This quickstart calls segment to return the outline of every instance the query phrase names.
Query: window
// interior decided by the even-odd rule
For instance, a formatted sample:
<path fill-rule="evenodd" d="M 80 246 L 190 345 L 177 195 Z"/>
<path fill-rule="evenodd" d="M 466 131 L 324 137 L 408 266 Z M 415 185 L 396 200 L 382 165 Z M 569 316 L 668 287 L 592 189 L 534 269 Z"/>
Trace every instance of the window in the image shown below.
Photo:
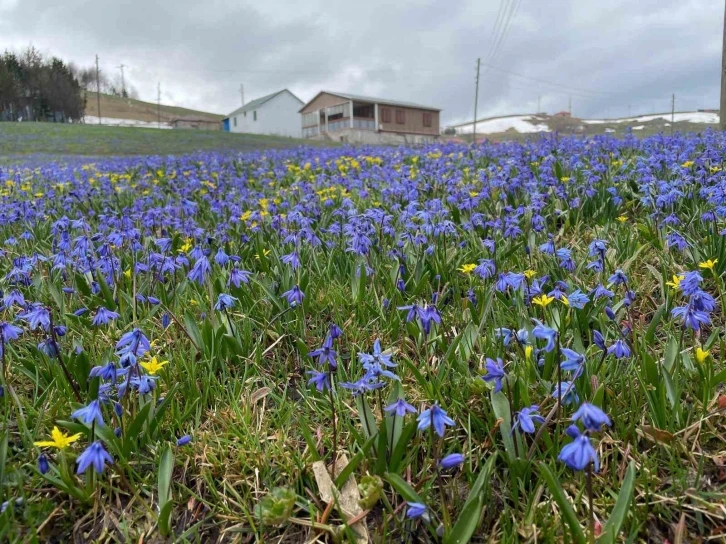
<path fill-rule="evenodd" d="M 233 119 L 233 124 L 236 128 L 237 124 L 237 119 L 236 115 Z"/>
<path fill-rule="evenodd" d="M 390 109 L 388 108 L 381 108 L 380 112 L 381 116 L 381 122 L 384 123 L 389 123 L 391 122 L 391 118 Z"/>
<path fill-rule="evenodd" d="M 431 127 L 432 125 L 432 114 L 429 112 L 424 112 L 423 115 L 423 126 L 426 127 Z"/>
<path fill-rule="evenodd" d="M 253 113 L 253 121 L 257 121 L 257 114 L 256 109 Z"/>
<path fill-rule="evenodd" d="M 396 124 L 405 124 L 405 111 L 400 109 L 395 109 Z"/>

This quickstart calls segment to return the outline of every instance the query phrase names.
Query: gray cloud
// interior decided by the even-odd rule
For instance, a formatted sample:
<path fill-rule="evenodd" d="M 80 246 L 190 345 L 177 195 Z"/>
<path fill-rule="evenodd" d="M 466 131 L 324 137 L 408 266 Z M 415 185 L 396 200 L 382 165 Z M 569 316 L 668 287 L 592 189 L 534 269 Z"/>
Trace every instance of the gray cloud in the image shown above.
<path fill-rule="evenodd" d="M 322 88 L 376 95 L 430 104 L 443 108 L 444 124 L 469 119 L 473 111 L 475 60 L 480 56 L 483 63 L 479 107 L 480 116 L 535 111 L 539 98 L 544 111 L 566 110 L 570 97 L 576 116 L 616 116 L 669 110 L 671 93 L 676 93 L 677 109 L 715 107 L 718 103 L 723 5 L 709 0 L 617 0 L 586 2 L 579 0 L 417 0 L 346 2 L 339 0 L 314 0 L 298 3 L 270 0 L 242 5 L 235 1 L 151 0 L 0 0 L 0 48 L 19 49 L 29 44 L 82 65 L 91 65 L 97 52 L 104 72 L 114 74 L 121 62 L 128 66 L 127 79 L 140 91 L 142 99 L 155 100 L 157 82 L 161 81 L 163 101 L 198 109 L 226 113 L 239 106 L 239 83 L 244 83 L 248 100 L 286 86 L 306 101 Z M 518 5 L 498 55 L 492 60 L 492 32 L 499 8 Z"/>

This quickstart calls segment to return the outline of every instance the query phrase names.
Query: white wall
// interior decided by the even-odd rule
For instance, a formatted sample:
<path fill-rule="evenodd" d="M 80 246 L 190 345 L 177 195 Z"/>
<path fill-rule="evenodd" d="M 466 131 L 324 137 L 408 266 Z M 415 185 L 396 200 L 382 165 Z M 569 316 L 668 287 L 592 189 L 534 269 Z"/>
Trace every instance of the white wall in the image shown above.
<path fill-rule="evenodd" d="M 257 108 L 257 118 L 255 122 L 254 111 L 247 111 L 246 116 L 242 113 L 230 117 L 230 132 L 278 135 L 301 138 L 301 123 L 299 110 L 304 104 L 287 91 L 279 94 Z M 236 116 L 237 120 L 236 127 L 234 120 Z"/>

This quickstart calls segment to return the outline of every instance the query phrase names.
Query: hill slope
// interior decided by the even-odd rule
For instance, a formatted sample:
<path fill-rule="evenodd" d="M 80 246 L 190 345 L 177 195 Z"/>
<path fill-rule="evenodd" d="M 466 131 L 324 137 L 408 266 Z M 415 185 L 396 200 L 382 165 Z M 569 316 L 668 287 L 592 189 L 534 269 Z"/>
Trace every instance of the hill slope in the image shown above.
<path fill-rule="evenodd" d="M 158 155 L 183 154 L 198 151 L 248 151 L 303 146 L 326 146 L 330 143 L 284 137 L 195 130 L 164 130 L 76 124 L 28 123 L 2 123 L 0 133 L 0 163 L 4 160 L 16 161 L 32 158 L 66 158 L 73 156 L 97 157 L 101 156 Z"/>
<path fill-rule="evenodd" d="M 157 104 L 129 98 L 124 98 L 101 93 L 100 97 L 101 103 L 101 115 L 105 118 L 127 119 L 148 122 L 157 122 Z M 215 121 L 220 121 L 226 116 L 217 114 L 162 104 L 159 109 L 162 123 L 167 123 L 175 118 L 183 116 L 192 116 Z M 97 92 L 87 92 L 85 114 L 89 116 L 98 117 Z"/>

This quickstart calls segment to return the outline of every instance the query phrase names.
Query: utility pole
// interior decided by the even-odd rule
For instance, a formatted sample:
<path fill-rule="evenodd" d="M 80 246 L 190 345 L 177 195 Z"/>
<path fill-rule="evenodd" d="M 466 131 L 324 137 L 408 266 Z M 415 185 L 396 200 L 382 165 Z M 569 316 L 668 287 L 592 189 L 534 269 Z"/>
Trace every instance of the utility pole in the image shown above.
<path fill-rule="evenodd" d="M 122 97 L 126 97 L 125 84 L 124 72 L 124 68 L 127 67 L 123 64 L 122 64 L 117 67 L 120 69 L 121 73 L 121 95 Z"/>
<path fill-rule="evenodd" d="M 473 143 L 476 144 L 476 130 L 478 110 L 478 96 L 479 88 L 480 66 L 480 58 L 478 58 L 477 61 L 476 79 L 475 92 L 474 110 L 473 133 Z"/>
<path fill-rule="evenodd" d="M 540 113 L 541 111 L 541 95 L 539 95 L 537 100 L 537 113 Z"/>
<path fill-rule="evenodd" d="M 240 84 L 241 103 L 243 107 L 245 104 L 244 89 L 244 85 L 242 84 Z"/>
<path fill-rule="evenodd" d="M 160 83 L 159 81 L 157 88 L 157 116 L 158 128 L 162 127 L 161 126 L 161 115 L 160 110 L 161 92 Z"/>
<path fill-rule="evenodd" d="M 100 93 L 100 80 L 99 59 L 97 53 L 95 58 L 96 64 L 96 80 L 97 90 L 96 88 L 97 96 L 98 122 L 99 126 L 101 123 L 101 116 Z"/>
<path fill-rule="evenodd" d="M 568 111 L 570 115 L 570 118 L 572 115 L 572 99 L 571 95 L 569 95 L 568 100 Z"/>
<path fill-rule="evenodd" d="M 672 100 L 671 121 L 671 125 L 670 129 L 671 135 L 673 135 L 674 127 L 674 123 L 675 103 L 675 95 L 673 92 L 672 96 Z"/>
<path fill-rule="evenodd" d="M 721 87 L 720 102 L 720 130 L 726 130 L 726 9 L 725 7 L 724 20 L 722 55 Z"/>

